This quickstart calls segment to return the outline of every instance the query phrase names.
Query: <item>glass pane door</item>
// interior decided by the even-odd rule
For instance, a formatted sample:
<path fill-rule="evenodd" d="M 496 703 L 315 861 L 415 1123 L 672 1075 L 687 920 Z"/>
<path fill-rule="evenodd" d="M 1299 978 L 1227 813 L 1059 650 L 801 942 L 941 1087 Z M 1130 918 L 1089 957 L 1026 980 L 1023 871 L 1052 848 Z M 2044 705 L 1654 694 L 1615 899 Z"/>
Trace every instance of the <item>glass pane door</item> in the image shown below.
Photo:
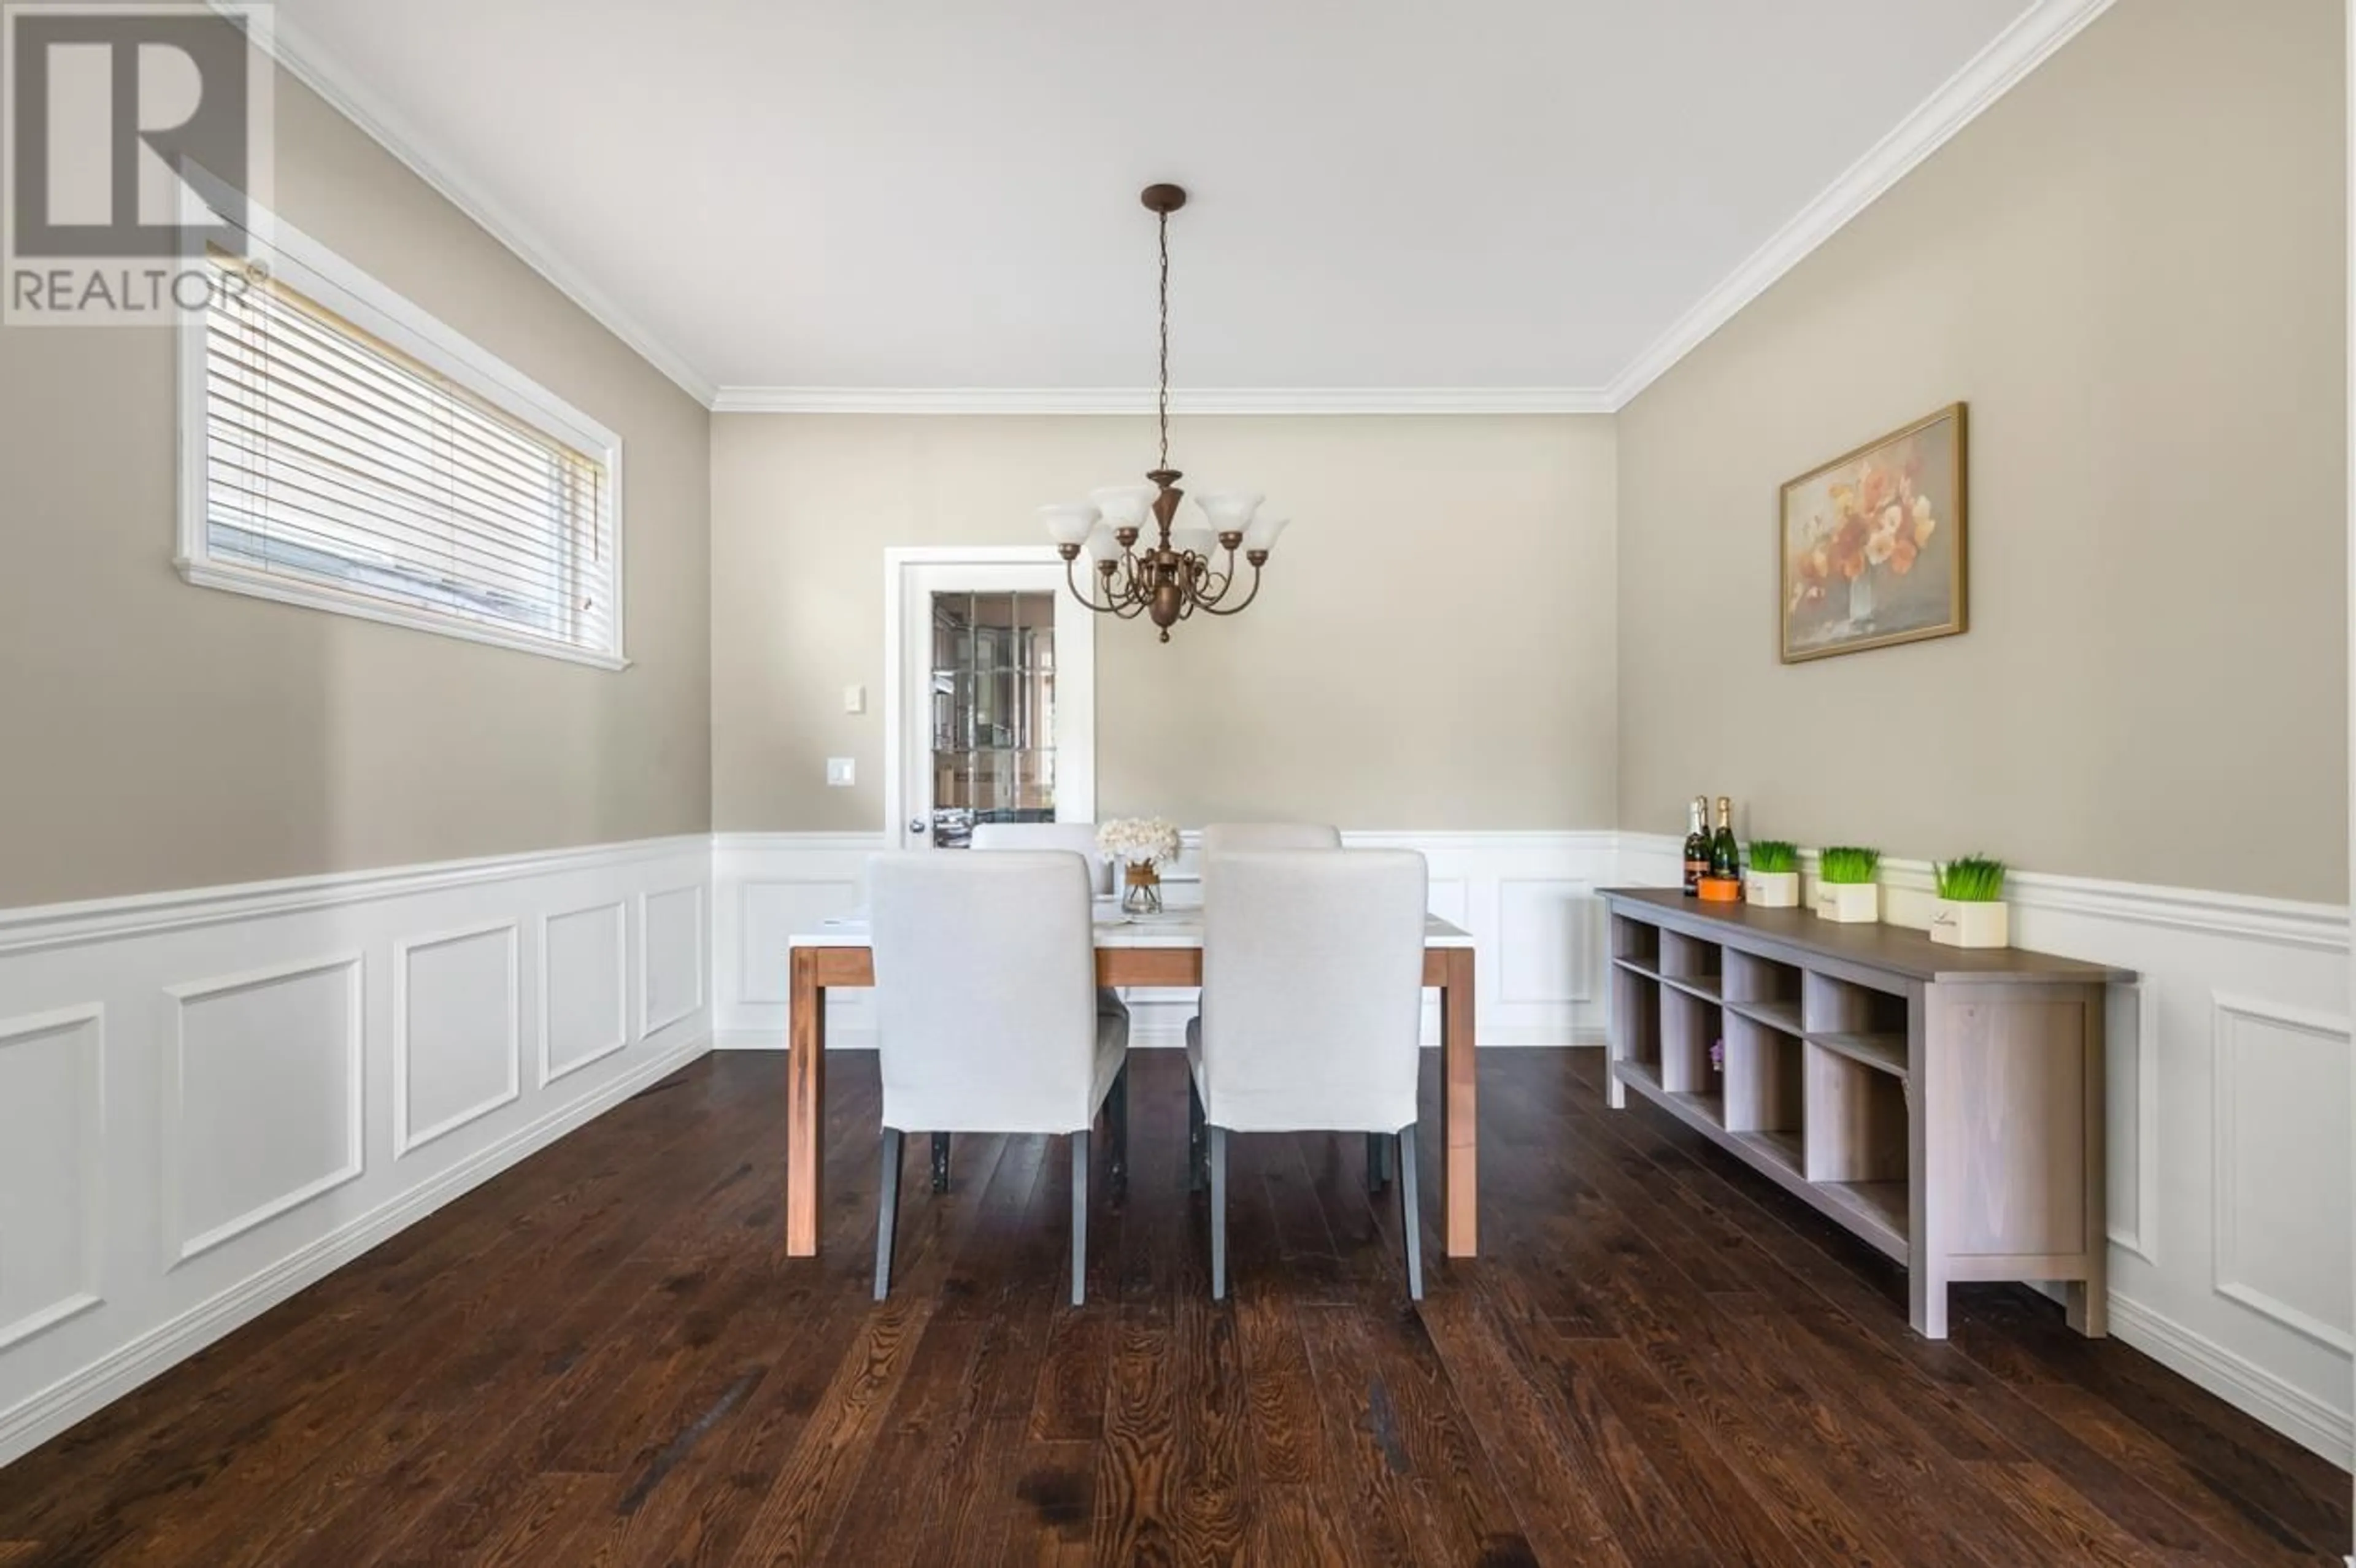
<path fill-rule="evenodd" d="M 977 823 L 1052 821 L 1055 816 L 1055 595 L 1045 592 L 935 592 L 931 596 L 931 700 L 932 841 L 939 848 L 965 848 Z"/>

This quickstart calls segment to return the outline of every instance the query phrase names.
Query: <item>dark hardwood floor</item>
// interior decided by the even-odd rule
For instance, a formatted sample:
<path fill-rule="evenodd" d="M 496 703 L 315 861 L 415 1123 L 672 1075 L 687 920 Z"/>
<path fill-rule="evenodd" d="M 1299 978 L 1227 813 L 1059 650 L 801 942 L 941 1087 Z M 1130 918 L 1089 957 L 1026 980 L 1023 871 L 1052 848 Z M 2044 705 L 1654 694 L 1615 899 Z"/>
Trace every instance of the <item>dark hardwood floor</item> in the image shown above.
<path fill-rule="evenodd" d="M 1134 1056 L 1132 1180 L 1124 1207 L 1097 1206 L 1087 1307 L 1066 1303 L 1067 1163 L 1044 1138 L 958 1138 L 949 1196 L 926 1192 L 923 1139 L 910 1139 L 895 1292 L 884 1307 L 869 1301 L 877 1148 L 873 1057 L 834 1061 L 824 1258 L 781 1257 L 783 1056 L 734 1055 L 702 1061 L 411 1230 L 0 1474 L 0 1564 L 879 1563 L 1118 1563 L 1986 1564 L 2338 1563 L 2351 1538 L 2348 1477 L 2126 1348 L 2070 1334 L 2055 1304 L 2017 1286 L 1961 1289 L 1948 1344 L 1912 1336 L 1898 1270 L 1651 1109 L 1602 1110 L 1598 1052 L 1497 1051 L 1482 1058 L 1483 1259 L 1452 1264 L 1427 1222 L 1428 1301 L 1408 1307 L 1392 1201 L 1369 1202 L 1358 1138 L 1311 1136 L 1235 1140 L 1232 1302 L 1208 1302 L 1205 1211 L 1184 1189 L 1184 1070 L 1173 1052 Z"/>

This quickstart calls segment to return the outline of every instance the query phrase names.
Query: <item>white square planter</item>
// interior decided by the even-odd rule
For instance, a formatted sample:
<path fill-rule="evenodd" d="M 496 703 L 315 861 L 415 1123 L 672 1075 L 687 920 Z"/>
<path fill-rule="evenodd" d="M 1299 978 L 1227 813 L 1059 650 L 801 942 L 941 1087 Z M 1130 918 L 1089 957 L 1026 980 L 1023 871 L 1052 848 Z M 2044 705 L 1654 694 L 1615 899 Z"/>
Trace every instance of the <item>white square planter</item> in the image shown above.
<path fill-rule="evenodd" d="M 1879 883 L 1851 884 L 1833 884 L 1819 881 L 1813 904 L 1818 918 L 1843 923 L 1869 923 L 1879 919 Z"/>
<path fill-rule="evenodd" d="M 1799 905 L 1801 880 L 1798 872 L 1762 872 L 1751 870 L 1745 873 L 1745 900 L 1752 905 L 1764 908 L 1795 908 Z"/>
<path fill-rule="evenodd" d="M 1935 943 L 1966 948 L 2001 948 L 2008 946 L 2008 904 L 2003 901 L 1964 901 L 1939 899 L 1929 934 Z"/>

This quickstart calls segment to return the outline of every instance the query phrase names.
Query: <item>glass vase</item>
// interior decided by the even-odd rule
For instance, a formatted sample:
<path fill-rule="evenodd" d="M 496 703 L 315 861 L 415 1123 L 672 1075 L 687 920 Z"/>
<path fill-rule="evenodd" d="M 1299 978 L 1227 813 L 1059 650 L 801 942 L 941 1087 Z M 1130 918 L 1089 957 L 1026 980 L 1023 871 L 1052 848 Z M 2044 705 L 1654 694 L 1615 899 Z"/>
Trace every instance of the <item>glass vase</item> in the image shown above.
<path fill-rule="evenodd" d="M 1125 888 L 1120 907 L 1125 913 L 1135 915 L 1162 913 L 1163 908 L 1160 879 L 1155 866 L 1151 863 L 1132 863 L 1125 868 Z"/>

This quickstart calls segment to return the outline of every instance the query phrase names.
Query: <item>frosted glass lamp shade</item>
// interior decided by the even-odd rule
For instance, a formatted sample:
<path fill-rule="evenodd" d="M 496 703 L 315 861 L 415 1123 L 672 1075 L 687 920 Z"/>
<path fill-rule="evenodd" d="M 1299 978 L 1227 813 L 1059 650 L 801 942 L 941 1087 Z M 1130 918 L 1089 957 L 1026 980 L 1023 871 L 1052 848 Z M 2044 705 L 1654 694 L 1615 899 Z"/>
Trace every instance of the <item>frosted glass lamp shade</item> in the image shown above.
<path fill-rule="evenodd" d="M 1173 549 L 1208 557 L 1217 548 L 1213 529 L 1205 523 L 1194 517 L 1183 517 L 1173 524 L 1171 541 Z"/>
<path fill-rule="evenodd" d="M 1052 539 L 1059 545 L 1076 545 L 1084 542 L 1098 522 L 1098 509 L 1095 506 L 1083 504 L 1063 504 L 1040 507 L 1041 519 Z"/>
<path fill-rule="evenodd" d="M 1270 551 L 1289 524 L 1290 519 L 1282 517 L 1257 517 L 1246 530 L 1244 547 L 1247 551 Z"/>
<path fill-rule="evenodd" d="M 1122 548 L 1115 538 L 1111 528 L 1099 521 L 1085 539 L 1085 552 L 1096 561 L 1117 561 L 1123 553 Z"/>
<path fill-rule="evenodd" d="M 1214 493 L 1197 496 L 1196 503 L 1215 533 L 1241 532 L 1248 529 L 1262 499 L 1258 495 L 1241 493 Z"/>
<path fill-rule="evenodd" d="M 1158 491 L 1149 486 L 1110 486 L 1091 491 L 1089 498 L 1106 524 L 1113 528 L 1144 528 Z"/>

